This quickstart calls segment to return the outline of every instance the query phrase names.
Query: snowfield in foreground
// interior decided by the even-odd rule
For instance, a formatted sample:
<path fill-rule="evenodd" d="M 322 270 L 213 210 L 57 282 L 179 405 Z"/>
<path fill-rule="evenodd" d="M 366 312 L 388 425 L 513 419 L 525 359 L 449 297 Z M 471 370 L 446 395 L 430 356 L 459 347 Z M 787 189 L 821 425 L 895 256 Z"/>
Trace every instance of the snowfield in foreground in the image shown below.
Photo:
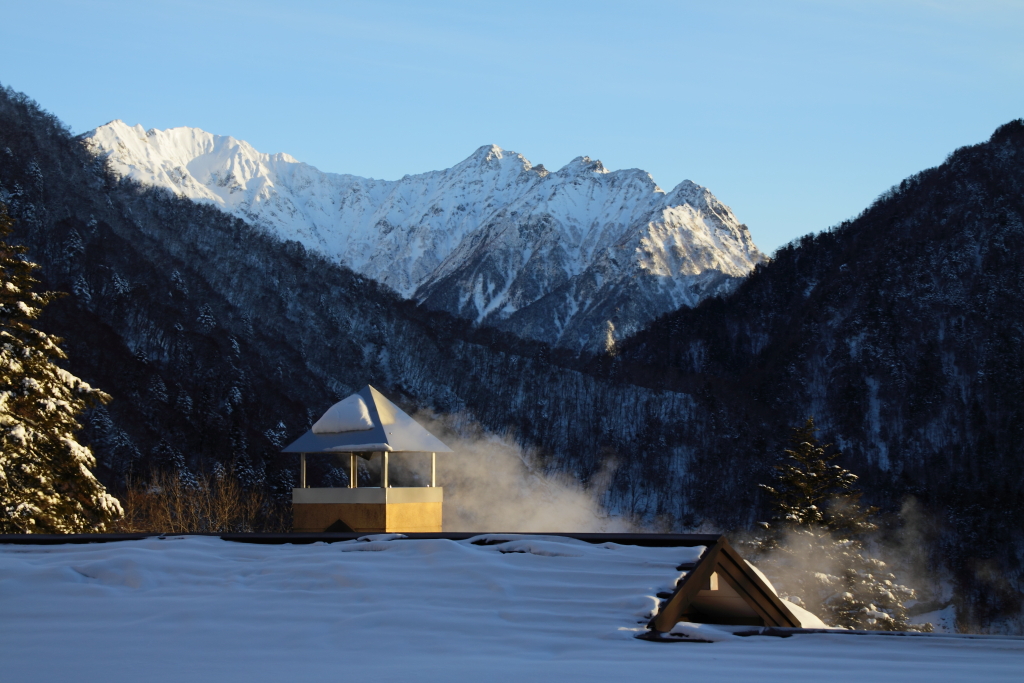
<path fill-rule="evenodd" d="M 0 657 L 4 681 L 323 681 L 499 681 L 556 680 L 614 681 L 701 678 L 719 681 L 908 681 L 1020 680 L 1024 665 L 1024 639 L 815 635 L 741 638 L 712 627 L 698 627 L 719 642 L 658 644 L 634 639 L 656 603 L 655 593 L 672 588 L 680 562 L 696 560 L 702 548 L 644 548 L 549 537 L 516 537 L 504 544 L 483 545 L 445 540 L 389 540 L 385 535 L 377 540 L 313 545 L 260 545 L 233 543 L 210 537 L 176 537 L 104 544 L 49 546 L 0 545 Z"/>

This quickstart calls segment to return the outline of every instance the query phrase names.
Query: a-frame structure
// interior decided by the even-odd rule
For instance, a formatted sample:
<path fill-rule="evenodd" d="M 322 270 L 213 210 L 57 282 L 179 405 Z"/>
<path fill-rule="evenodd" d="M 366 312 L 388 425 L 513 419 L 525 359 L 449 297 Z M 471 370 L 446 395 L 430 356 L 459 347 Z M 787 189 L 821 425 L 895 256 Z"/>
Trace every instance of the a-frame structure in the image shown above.
<path fill-rule="evenodd" d="M 766 583 L 725 539 L 722 535 L 714 545 L 706 550 L 648 624 L 649 630 L 659 633 L 668 633 L 680 620 L 701 623 L 787 627 L 800 628 L 801 622 Z"/>

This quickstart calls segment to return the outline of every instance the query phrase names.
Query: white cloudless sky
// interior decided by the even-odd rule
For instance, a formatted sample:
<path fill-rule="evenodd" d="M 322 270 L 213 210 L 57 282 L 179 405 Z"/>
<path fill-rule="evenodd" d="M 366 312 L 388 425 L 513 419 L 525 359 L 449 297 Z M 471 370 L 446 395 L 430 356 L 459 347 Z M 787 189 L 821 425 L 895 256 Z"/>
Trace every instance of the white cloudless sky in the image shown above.
<path fill-rule="evenodd" d="M 803 234 L 819 231 L 858 213 L 883 191 L 910 174 L 940 163 L 955 148 L 985 140 L 1002 123 L 1024 116 L 1024 1 L 934 1 L 612 2 L 529 1 L 501 2 L 272 2 L 263 0 L 35 2 L 0 0 L 0 83 L 29 95 L 79 133 L 115 119 L 152 128 L 191 126 L 249 141 L 261 152 L 286 152 L 323 170 L 389 179 L 454 165 L 483 144 L 496 144 L 555 170 L 580 154 L 600 159 L 610 169 L 642 167 L 666 190 L 687 178 L 706 186 L 748 224 L 757 244 L 767 252 Z"/>

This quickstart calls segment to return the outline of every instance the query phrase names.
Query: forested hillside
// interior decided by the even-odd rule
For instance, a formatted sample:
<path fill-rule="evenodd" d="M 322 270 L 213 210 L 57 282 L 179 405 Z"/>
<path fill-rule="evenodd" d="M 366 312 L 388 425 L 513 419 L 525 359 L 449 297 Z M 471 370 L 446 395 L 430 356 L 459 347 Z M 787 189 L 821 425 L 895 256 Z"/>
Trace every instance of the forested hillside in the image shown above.
<path fill-rule="evenodd" d="M 663 423 L 694 416 L 695 402 L 685 395 L 610 383 L 566 367 L 571 357 L 538 342 L 524 342 L 440 313 L 419 308 L 378 284 L 208 206 L 116 179 L 59 122 L 25 97 L 8 91 L 0 98 L 0 199 L 7 203 L 48 287 L 69 292 L 39 323 L 65 338 L 70 368 L 114 396 L 113 403 L 91 414 L 86 432 L 104 468 L 100 475 L 115 490 L 126 473 L 157 466 L 198 471 L 233 462 L 251 485 L 267 485 L 284 494 L 294 481 L 296 461 L 277 454 L 279 447 L 302 433 L 329 405 L 369 382 L 409 409 L 426 408 L 441 414 L 465 413 L 496 433 L 508 434 L 537 452 L 539 466 L 568 469 L 584 483 L 617 453 L 626 454 L 605 500 L 610 507 L 643 515 L 673 514 L 679 488 L 670 482 L 673 453 L 665 450 Z M 324 467 L 314 477 L 330 475 Z"/>
<path fill-rule="evenodd" d="M 911 497 L 927 512 L 923 522 L 935 563 L 949 563 L 975 611 L 966 617 L 979 624 L 991 620 L 1008 603 L 1019 606 L 1024 506 L 1024 122 L 1018 119 L 999 128 L 987 143 L 955 151 L 944 164 L 903 181 L 853 220 L 780 249 L 770 264 L 759 266 L 732 297 L 667 315 L 621 347 L 615 376 L 670 390 L 704 392 L 710 408 L 728 425 L 750 424 L 746 443 L 772 438 L 795 415 L 810 415 L 845 454 L 844 465 L 857 472 L 871 500 L 894 512 Z"/>

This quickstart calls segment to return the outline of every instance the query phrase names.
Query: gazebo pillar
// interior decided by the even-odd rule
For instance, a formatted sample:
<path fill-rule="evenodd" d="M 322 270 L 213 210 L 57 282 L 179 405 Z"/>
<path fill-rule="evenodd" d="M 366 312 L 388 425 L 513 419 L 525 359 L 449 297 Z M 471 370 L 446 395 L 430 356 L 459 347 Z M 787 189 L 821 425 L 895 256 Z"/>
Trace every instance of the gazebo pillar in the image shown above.
<path fill-rule="evenodd" d="M 299 485 L 292 491 L 293 530 L 299 532 L 352 531 L 359 533 L 436 533 L 442 531 L 444 490 L 437 483 L 436 453 L 451 453 L 451 449 L 373 387 L 368 386 L 332 405 L 304 435 L 284 448 L 281 452 L 300 455 Z M 319 454 L 342 459 L 336 464 L 343 466 L 344 453 L 349 453 L 348 486 L 340 488 L 324 487 L 308 488 L 306 455 Z M 419 486 L 391 485 L 389 468 L 391 453 L 431 454 L 429 485 L 425 485 L 422 469 L 414 477 Z M 375 453 L 381 453 L 380 477 L 378 486 L 360 487 L 358 458 L 369 459 Z"/>
<path fill-rule="evenodd" d="M 442 531 L 443 488 L 437 485 L 436 452 L 431 452 L 430 484 L 411 487 L 392 487 L 390 480 L 390 451 L 375 451 L 360 453 L 350 452 L 348 487 L 338 488 L 309 488 L 306 475 L 307 453 L 300 453 L 300 487 L 293 490 L 293 531 L 303 532 L 338 531 L 352 531 L 360 533 L 436 533 Z M 378 487 L 358 487 L 358 458 L 377 454 L 381 455 L 380 481 Z"/>

